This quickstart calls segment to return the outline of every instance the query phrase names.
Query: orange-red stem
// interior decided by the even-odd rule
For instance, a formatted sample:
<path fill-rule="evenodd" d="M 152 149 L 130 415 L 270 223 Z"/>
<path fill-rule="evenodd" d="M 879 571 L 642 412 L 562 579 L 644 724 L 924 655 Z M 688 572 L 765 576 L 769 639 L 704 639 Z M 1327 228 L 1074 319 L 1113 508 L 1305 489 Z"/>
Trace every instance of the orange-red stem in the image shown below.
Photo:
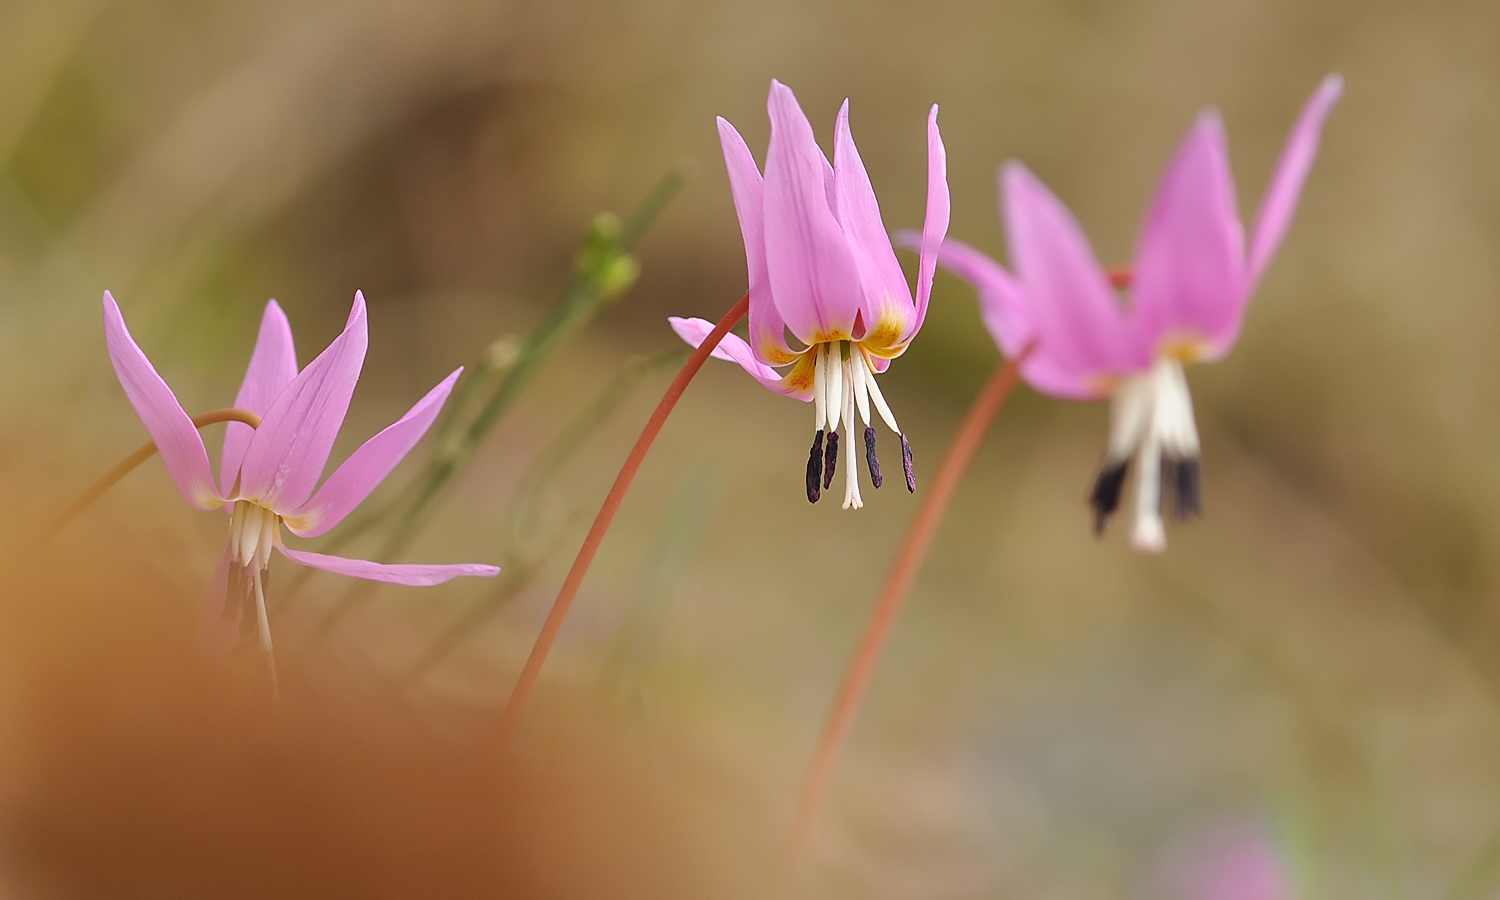
<path fill-rule="evenodd" d="M 540 671 L 590 565 L 623 499 L 653 442 L 688 385 L 721 340 L 746 315 L 749 300 L 748 293 L 731 308 L 689 358 L 670 385 L 636 441 L 604 501 L 555 600 L 501 715 L 496 736 L 496 749 L 502 751 L 506 747 Z"/>
<path fill-rule="evenodd" d="M 158 448 L 154 442 L 147 442 L 99 479 L 41 531 L 35 541 L 37 546 L 44 544 L 57 534 L 79 514 L 133 470 L 156 454 Z M 241 422 L 253 428 L 258 428 L 262 418 L 254 412 L 235 408 L 219 408 L 191 418 L 194 428 L 201 429 L 209 425 L 227 422 Z"/>
<path fill-rule="evenodd" d="M 1019 367 L 1033 348 L 1027 347 L 1018 357 L 999 366 L 977 396 L 948 449 L 938 471 L 928 487 L 898 551 L 830 714 L 805 781 L 787 846 L 788 859 L 794 859 L 804 843 L 838 757 L 895 618 L 919 570 L 949 504 L 990 425 L 1015 387 Z"/>

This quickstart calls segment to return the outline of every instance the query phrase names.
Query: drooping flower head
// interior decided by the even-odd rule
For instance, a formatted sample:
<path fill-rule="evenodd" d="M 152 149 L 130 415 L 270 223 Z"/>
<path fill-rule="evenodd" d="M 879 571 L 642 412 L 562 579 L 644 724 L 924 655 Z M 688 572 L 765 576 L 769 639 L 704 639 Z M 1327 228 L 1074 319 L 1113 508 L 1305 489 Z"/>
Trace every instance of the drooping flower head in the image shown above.
<path fill-rule="evenodd" d="M 247 632 L 258 614 L 262 645 L 269 646 L 262 582 L 273 548 L 300 564 L 359 578 L 415 586 L 435 585 L 461 575 L 494 576 L 500 569 L 487 565 L 389 565 L 292 549 L 282 541 L 280 526 L 308 539 L 326 533 L 348 515 L 402 459 L 433 423 L 462 369 L 453 372 L 394 423 L 364 443 L 319 486 L 319 482 L 344 419 L 362 367 L 367 344 L 366 307 L 358 292 L 343 332 L 304 369 L 298 369 L 289 322 L 274 299 L 267 304 L 254 351 L 234 406 L 261 416 L 258 429 L 236 421 L 227 424 L 218 483 L 214 480 L 204 441 L 177 399 L 130 335 L 114 298 L 106 291 L 103 301 L 107 349 L 122 387 L 156 445 L 179 490 L 188 502 L 203 511 L 223 506 L 230 514 L 230 539 L 220 566 L 229 583 L 225 619 L 239 619 Z"/>
<path fill-rule="evenodd" d="M 880 214 L 874 191 L 849 131 L 847 99 L 837 115 L 832 165 L 816 142 L 811 125 L 790 89 L 773 79 L 768 100 L 771 130 L 763 177 L 739 132 L 722 117 L 717 120 L 733 197 L 745 245 L 749 279 L 749 342 L 728 334 L 712 355 L 738 364 L 769 389 L 814 404 L 815 434 L 806 473 L 807 498 L 814 503 L 835 475 L 840 425 L 848 443 L 853 441 L 856 413 L 864 425 L 863 440 L 871 481 L 878 489 L 883 481 L 876 453 L 871 408 L 901 440 L 906 486 L 915 490 L 910 448 L 874 378 L 903 353 L 924 322 L 938 253 L 950 219 L 945 156 L 933 106 L 928 119 L 928 192 L 915 298 L 902 272 Z M 704 320 L 672 317 L 671 326 L 687 342 L 697 347 L 714 327 Z M 847 464 L 844 508 L 862 507 L 855 464 Z M 783 375 L 773 367 L 791 366 Z"/>
<path fill-rule="evenodd" d="M 1019 162 L 1008 162 L 1000 171 L 1001 204 L 1013 273 L 974 249 L 950 238 L 942 247 L 941 263 L 978 287 L 984 321 L 1004 353 L 1013 357 L 1034 340 L 1034 350 L 1021 365 L 1022 375 L 1041 392 L 1078 401 L 1112 397 L 1111 428 L 1105 460 L 1090 496 L 1098 531 L 1117 508 L 1131 457 L 1139 462 L 1132 544 L 1140 550 L 1159 551 L 1166 546 L 1160 507 L 1165 480 L 1176 512 L 1182 519 L 1199 512 L 1199 439 L 1182 365 L 1222 358 L 1236 342 L 1247 301 L 1290 224 L 1302 187 L 1317 152 L 1323 121 L 1342 91 L 1342 81 L 1337 75 L 1326 78 L 1301 112 L 1275 170 L 1246 248 L 1220 117 L 1212 109 L 1202 114 L 1168 165 L 1139 236 L 1133 270 L 1110 274 L 1099 265 L 1079 224 L 1059 199 Z"/>

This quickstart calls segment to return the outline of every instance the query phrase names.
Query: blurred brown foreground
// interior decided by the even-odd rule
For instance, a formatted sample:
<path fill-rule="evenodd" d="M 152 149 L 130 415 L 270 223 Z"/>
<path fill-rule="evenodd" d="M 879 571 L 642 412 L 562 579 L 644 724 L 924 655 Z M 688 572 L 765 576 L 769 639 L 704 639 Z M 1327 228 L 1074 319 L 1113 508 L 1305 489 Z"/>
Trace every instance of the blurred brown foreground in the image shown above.
<path fill-rule="evenodd" d="M 20 528 L 7 536 L 0 568 L 0 808 L 6 897 L 721 897 L 738 895 L 723 884 L 729 855 L 716 852 L 682 796 L 625 752 L 585 704 L 540 706 L 526 740 L 500 761 L 487 745 L 489 716 L 461 710 L 412 710 L 392 701 L 321 686 L 315 695 L 299 688 L 272 705 L 257 688 L 255 667 L 209 658 L 197 648 L 181 592 L 126 552 L 142 535 L 109 541 L 83 521 L 38 552 Z M 12 525 L 30 520 L 23 501 Z"/>

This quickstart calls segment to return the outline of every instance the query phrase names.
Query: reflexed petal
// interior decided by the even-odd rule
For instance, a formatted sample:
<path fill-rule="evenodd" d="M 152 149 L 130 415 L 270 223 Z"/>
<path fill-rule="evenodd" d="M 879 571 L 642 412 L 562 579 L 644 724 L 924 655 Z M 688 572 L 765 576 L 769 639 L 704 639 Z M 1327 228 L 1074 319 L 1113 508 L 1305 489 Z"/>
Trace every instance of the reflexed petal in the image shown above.
<path fill-rule="evenodd" d="M 345 330 L 284 389 L 267 412 L 251 441 L 241 468 L 240 498 L 251 499 L 281 514 L 302 505 L 311 495 L 322 473 L 343 420 L 359 376 L 367 345 L 367 328 L 364 298 L 357 292 L 353 309 Z"/>
<path fill-rule="evenodd" d="M 1058 364 L 1082 380 L 1149 368 L 1149 348 L 1140 345 L 1126 329 L 1124 315 L 1079 225 L 1067 208 L 1021 163 L 1011 162 L 1002 167 L 1003 207 L 1008 230 L 1012 264 L 1031 305 L 1040 341 Z"/>
<path fill-rule="evenodd" d="M 298 371 L 292 334 L 287 318 L 275 300 L 271 300 L 266 305 L 257 340 L 241 387 L 236 397 L 234 406 L 263 416 L 283 389 L 296 377 Z M 228 422 L 225 432 L 220 470 L 220 484 L 226 497 L 232 492 L 247 448 L 255 430 L 241 422 Z"/>
<path fill-rule="evenodd" d="M 835 138 L 834 179 L 838 218 L 856 260 L 863 290 L 863 310 L 867 336 L 878 324 L 894 329 L 891 338 L 876 342 L 894 344 L 910 329 L 915 317 L 911 294 L 882 220 L 874 190 L 850 133 L 848 122 L 848 100 L 844 101 L 836 121 Z"/>
<path fill-rule="evenodd" d="M 974 286 L 978 292 L 982 316 L 1001 351 L 1008 357 L 1016 356 L 1029 340 L 1035 336 L 1035 327 L 1020 285 L 1000 264 L 980 251 L 954 238 L 948 238 L 941 244 L 939 260 L 942 266 Z M 904 246 L 914 249 L 920 248 L 921 236 L 917 232 L 903 231 L 898 234 L 898 240 Z"/>
<path fill-rule="evenodd" d="M 1134 308 L 1141 339 L 1157 353 L 1167 353 L 1181 359 L 1216 358 L 1228 349 L 1238 332 L 1247 296 L 1242 232 L 1221 121 L 1215 112 L 1202 115 L 1170 162 L 1145 221 L 1137 251 L 1133 286 Z"/>
<path fill-rule="evenodd" d="M 916 298 L 916 311 L 915 324 L 903 339 L 909 341 L 925 320 L 933 280 L 940 250 L 949 225 L 951 205 L 946 175 L 946 153 L 937 124 L 938 106 L 934 105 L 931 110 L 928 125 L 928 183 L 926 209 L 920 250 Z"/>
<path fill-rule="evenodd" d="M 982 320 L 1006 358 L 1015 358 L 1037 334 L 1033 324 L 1029 302 L 1020 285 L 1011 274 L 990 257 L 954 238 L 948 238 L 942 243 L 939 263 L 976 287 L 978 292 Z M 1039 342 L 1021 367 L 1021 374 L 1035 389 L 1049 395 L 1081 400 L 1096 399 L 1106 393 L 1104 383 L 1069 369 L 1048 353 L 1045 344 Z M 898 233 L 898 240 L 904 247 L 915 248 L 920 246 L 920 235 L 911 231 Z"/>
<path fill-rule="evenodd" d="M 786 344 L 784 323 L 772 300 L 766 260 L 762 177 L 744 140 L 729 122 L 720 117 L 717 121 L 727 171 L 747 257 L 749 305 L 748 322 L 752 346 L 761 360 L 772 365 L 783 365 L 794 361 L 797 355 Z"/>
<path fill-rule="evenodd" d="M 849 243 L 829 206 L 831 187 L 826 180 L 827 160 L 816 142 L 810 125 L 789 88 L 773 80 L 768 103 L 772 129 L 764 178 L 764 208 L 767 262 L 773 300 L 782 318 L 794 335 L 807 344 L 851 336 L 862 302 L 859 274 Z"/>
<path fill-rule="evenodd" d="M 1296 207 L 1304 181 L 1317 154 L 1324 119 L 1344 89 L 1342 78 L 1337 74 L 1326 77 L 1298 117 L 1269 185 L 1255 224 L 1250 247 L 1248 271 L 1252 284 L 1259 279 L 1285 233 Z"/>
<path fill-rule="evenodd" d="M 789 375 L 784 379 L 780 373 L 758 361 L 745 341 L 729 332 L 711 353 L 713 357 L 738 364 L 768 389 L 806 401 L 812 399 L 811 380 L 804 385 Z M 700 318 L 669 317 L 669 323 L 678 336 L 693 347 L 698 347 L 714 329 L 714 324 Z M 812 355 L 805 353 L 796 358 L 798 362 Z"/>
<path fill-rule="evenodd" d="M 461 372 L 461 367 L 435 387 L 398 420 L 367 441 L 345 460 L 319 489 L 310 501 L 283 518 L 292 533 L 308 538 L 320 536 L 338 524 L 373 491 L 427 431 L 435 420 Z"/>
<path fill-rule="evenodd" d="M 108 291 L 102 296 L 107 350 L 121 386 L 153 441 L 179 490 L 188 502 L 199 509 L 211 509 L 224 503 L 217 493 L 206 449 L 200 435 L 172 392 L 131 337 L 116 302 Z"/>
<path fill-rule="evenodd" d="M 469 576 L 490 577 L 497 575 L 501 569 L 495 566 L 479 564 L 428 565 L 416 564 L 385 564 L 290 549 L 278 540 L 277 549 L 293 561 L 307 566 L 361 579 L 412 586 L 430 586 L 440 584 L 457 577 Z"/>

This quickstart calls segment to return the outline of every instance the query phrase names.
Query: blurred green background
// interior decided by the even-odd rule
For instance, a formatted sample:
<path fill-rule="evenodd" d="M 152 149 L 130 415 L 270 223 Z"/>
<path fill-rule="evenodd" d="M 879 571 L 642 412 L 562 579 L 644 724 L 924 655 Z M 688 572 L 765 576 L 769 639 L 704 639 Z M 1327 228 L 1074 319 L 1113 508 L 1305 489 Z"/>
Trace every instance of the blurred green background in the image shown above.
<path fill-rule="evenodd" d="M 604 2 L 7 0 L 0 16 L 0 479 L 74 493 L 145 438 L 104 357 L 98 298 L 110 288 L 143 347 L 192 413 L 230 402 L 268 297 L 287 309 L 304 364 L 338 332 L 355 288 L 370 300 L 371 351 L 335 462 L 454 368 L 537 326 L 574 277 L 574 252 L 597 212 L 629 213 L 674 166 L 697 172 L 636 245 L 640 281 L 548 360 L 400 561 L 505 561 L 507 506 L 540 453 L 631 361 L 675 348 L 666 315 L 720 316 L 745 287 L 743 254 L 713 122 L 725 115 L 763 160 L 769 79 L 793 87 L 826 148 L 843 98 L 890 229 L 920 226 L 925 186 L 924 112 L 936 101 L 948 151 L 954 236 L 1000 254 L 993 174 L 1002 159 L 1021 158 L 1075 210 L 1105 263 L 1126 263 L 1157 176 L 1199 108 L 1222 109 L 1245 217 L 1250 220 L 1295 112 L 1328 71 L 1347 79 L 1293 228 L 1251 305 L 1240 345 L 1224 363 L 1189 370 L 1204 447 L 1205 518 L 1171 531 L 1164 556 L 1131 554 L 1119 524 L 1095 541 L 1084 501 L 1104 445 L 1107 410 L 1018 392 L 981 451 L 898 624 L 812 837 L 809 890 L 834 897 L 1145 897 L 1171 848 L 1224 821 L 1255 820 L 1273 835 L 1298 897 L 1500 896 L 1488 873 L 1500 848 L 1500 478 L 1500 386 L 1492 350 L 1500 324 L 1500 5 L 1476 2 L 1014 2 L 850 3 Z M 810 410 L 762 390 L 731 365 L 710 363 L 667 427 L 610 534 L 545 673 L 539 698 L 597 692 L 636 752 L 711 807 L 733 810 L 749 843 L 775 847 L 833 692 L 916 501 L 900 490 L 869 492 L 860 514 L 802 497 Z M 401 702 L 437 734 L 472 734 L 502 702 L 587 523 L 668 375 L 654 370 L 542 486 L 525 538 L 543 547 L 536 577 L 412 685 L 401 682 L 433 639 L 494 590 L 480 583 L 378 591 L 303 655 L 288 689 L 314 697 L 336 685 Z M 881 382 L 928 476 L 996 355 L 964 283 L 940 274 L 926 329 Z M 77 526 L 129 549 L 179 591 L 183 621 L 192 620 L 225 536 L 219 521 L 186 508 L 156 462 L 121 484 Z M 348 586 L 322 574 L 280 597 L 272 628 L 289 659 Z M 433 451 L 424 444 L 371 502 L 378 509 Z M 351 542 L 345 552 L 376 554 L 387 523 Z M 290 588 L 295 567 L 279 559 L 272 586 Z"/>

